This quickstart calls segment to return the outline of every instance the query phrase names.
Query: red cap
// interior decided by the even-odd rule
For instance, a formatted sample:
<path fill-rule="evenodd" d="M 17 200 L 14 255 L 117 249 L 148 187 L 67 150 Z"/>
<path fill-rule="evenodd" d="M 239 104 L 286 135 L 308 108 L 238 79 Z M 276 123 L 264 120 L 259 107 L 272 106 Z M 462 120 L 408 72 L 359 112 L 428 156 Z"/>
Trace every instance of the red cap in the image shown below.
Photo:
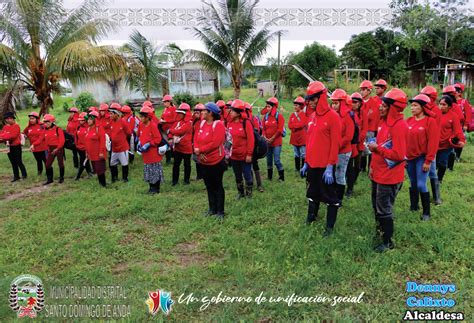
<path fill-rule="evenodd" d="M 381 79 L 380 79 L 373 85 L 380 87 L 382 87 L 387 88 L 388 86 L 387 82 L 385 80 Z"/>
<path fill-rule="evenodd" d="M 232 102 L 231 108 L 234 109 L 242 111 L 245 109 L 245 105 L 244 101 L 240 100 L 241 99 L 237 99 Z"/>
<path fill-rule="evenodd" d="M 408 99 L 406 94 L 405 93 L 405 92 L 400 89 L 396 88 L 392 89 L 386 93 L 382 99 L 389 99 L 393 101 L 392 105 L 402 110 L 407 106 Z"/>
<path fill-rule="evenodd" d="M 172 97 L 171 95 L 165 95 L 162 100 L 163 102 L 167 101 L 171 102 L 173 98 Z"/>
<path fill-rule="evenodd" d="M 206 109 L 204 105 L 205 104 L 200 103 L 198 104 L 196 104 L 194 110 L 195 111 L 202 111 Z"/>
<path fill-rule="evenodd" d="M 347 96 L 346 92 L 342 89 L 336 89 L 336 90 L 332 92 L 330 99 L 333 100 L 345 100 Z"/>
<path fill-rule="evenodd" d="M 457 83 L 454 85 L 456 89 L 458 89 L 462 92 L 464 92 L 465 88 L 465 85 L 462 83 Z"/>
<path fill-rule="evenodd" d="M 90 116 L 92 116 L 97 118 L 98 116 L 99 118 L 99 113 L 96 111 L 92 111 L 87 114 Z"/>
<path fill-rule="evenodd" d="M 126 114 L 127 114 L 132 112 L 130 107 L 128 105 L 124 105 L 123 107 L 122 105 L 121 111 Z"/>
<path fill-rule="evenodd" d="M 434 100 L 436 99 L 438 94 L 436 88 L 432 86 L 425 86 L 421 91 L 420 93 L 423 94 L 427 95 L 429 97 Z"/>
<path fill-rule="evenodd" d="M 444 88 L 443 87 L 443 92 L 441 93 L 446 94 L 448 94 L 455 95 L 457 91 L 456 90 L 455 86 L 453 85 L 449 85 Z"/>
<path fill-rule="evenodd" d="M 181 103 L 178 108 L 177 110 L 188 111 L 190 111 L 190 107 L 189 104 L 185 103 Z"/>
<path fill-rule="evenodd" d="M 82 112 L 79 114 L 78 121 L 85 121 L 85 117 L 87 114 L 86 112 Z"/>
<path fill-rule="evenodd" d="M 153 108 L 152 108 L 149 106 L 144 104 L 144 105 L 140 110 L 140 114 L 144 114 L 148 115 L 153 113 L 154 112 Z"/>
<path fill-rule="evenodd" d="M 71 107 L 69 110 L 69 112 L 73 112 L 76 113 L 80 111 L 75 107 Z"/>
<path fill-rule="evenodd" d="M 51 114 L 45 114 L 43 118 L 43 122 L 55 122 L 55 117 Z"/>
<path fill-rule="evenodd" d="M 372 83 L 370 82 L 372 81 L 367 80 L 363 80 L 365 81 L 362 81 L 359 87 L 360 88 L 365 88 L 372 89 L 373 87 Z"/>
<path fill-rule="evenodd" d="M 39 114 L 36 112 L 34 111 L 30 113 L 29 112 L 28 117 L 32 117 L 39 118 Z"/>
<path fill-rule="evenodd" d="M 225 101 L 221 100 L 218 100 L 216 103 L 217 106 L 222 109 L 224 107 L 225 107 L 226 104 Z"/>
<path fill-rule="evenodd" d="M 93 107 L 95 106 L 91 107 L 88 109 L 88 112 L 94 111 L 98 111 L 97 107 Z"/>
<path fill-rule="evenodd" d="M 252 111 L 252 105 L 250 103 L 246 102 L 244 102 L 245 111 L 246 110 L 248 110 Z"/>
<path fill-rule="evenodd" d="M 363 100 L 363 99 L 360 93 L 358 92 L 356 92 L 352 94 L 351 97 L 352 101 L 358 101 L 362 102 Z"/>
<path fill-rule="evenodd" d="M 314 82 L 310 82 L 307 88 L 306 93 L 305 99 L 307 100 L 321 93 L 326 93 L 327 91 L 326 87 L 325 86 L 322 82 L 318 81 L 312 81 Z"/>
<path fill-rule="evenodd" d="M 420 94 L 409 100 L 409 102 L 416 102 L 420 104 L 421 105 L 425 105 L 431 102 L 430 98 L 426 95 L 424 94 Z"/>
<path fill-rule="evenodd" d="M 273 97 L 269 98 L 266 102 L 266 103 L 276 107 L 278 107 L 278 99 L 276 97 Z"/>
<path fill-rule="evenodd" d="M 115 109 L 119 111 L 123 110 L 122 109 L 121 105 L 119 103 L 115 103 L 115 102 L 111 104 L 110 107 L 111 109 Z"/>
<path fill-rule="evenodd" d="M 153 105 L 151 101 L 145 100 L 147 101 L 144 101 L 142 106 L 146 106 L 153 107 Z"/>
<path fill-rule="evenodd" d="M 299 96 L 292 102 L 295 104 L 305 105 L 305 101 L 303 97 Z"/>
<path fill-rule="evenodd" d="M 230 106 L 229 107 L 231 106 L 233 101 L 232 100 L 228 100 L 230 101 L 227 101 L 226 106 Z"/>

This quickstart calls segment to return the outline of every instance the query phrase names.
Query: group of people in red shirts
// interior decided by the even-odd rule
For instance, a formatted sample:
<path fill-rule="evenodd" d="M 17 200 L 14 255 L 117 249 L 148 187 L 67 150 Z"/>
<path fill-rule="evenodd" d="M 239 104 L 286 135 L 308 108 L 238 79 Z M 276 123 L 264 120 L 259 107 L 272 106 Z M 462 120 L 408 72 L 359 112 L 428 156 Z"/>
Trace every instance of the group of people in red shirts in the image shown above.
<path fill-rule="evenodd" d="M 350 198 L 360 172 L 367 168 L 372 184 L 372 205 L 376 222 L 377 234 L 383 241 L 374 248 L 380 252 L 393 248 L 393 205 L 403 182 L 406 168 L 410 182 L 410 210 L 417 211 L 421 200 L 422 211 L 421 220 L 430 219 L 430 195 L 426 182 L 430 178 L 434 204 L 441 204 L 440 185 L 451 162 L 460 157 L 466 139 L 464 133 L 471 121 L 471 106 L 463 96 L 464 85 L 459 83 L 445 87 L 438 103 L 438 91 L 432 86 L 425 86 L 419 94 L 409 100 L 402 90 L 395 88 L 388 90 L 387 81 L 378 80 L 375 84 L 365 79 L 360 85 L 360 91 L 350 95 L 342 89 L 337 89 L 330 94 L 324 84 L 318 81 L 310 82 L 305 96 L 294 99 L 294 112 L 289 116 L 288 127 L 291 132 L 290 143 L 294 149 L 295 168 L 307 182 L 308 210 L 306 224 L 316 221 L 321 202 L 327 204 L 325 237 L 331 235 L 344 197 Z M 74 137 L 74 166 L 78 168 L 76 180 L 80 179 L 84 170 L 91 176 L 95 172 L 101 185 L 106 186 L 105 172 L 108 159 L 112 182 L 118 181 L 118 164 L 122 169 L 122 181 L 128 182 L 129 164 L 137 153 L 141 154 L 144 165 L 144 179 L 149 185 L 149 194 L 159 193 L 164 177 L 161 162 L 164 155 L 169 163 L 173 158 L 172 185 L 178 185 L 181 165 L 184 161 L 184 185 L 190 184 L 191 159 L 196 162 L 197 179 L 203 179 L 207 190 L 209 207 L 206 214 L 224 218 L 225 192 L 223 186 L 223 173 L 230 165 L 234 173 L 239 199 L 252 196 L 254 177 L 259 191 L 264 191 L 256 153 L 257 137 L 267 142 L 267 179 L 273 180 L 273 163 L 277 169 L 280 181 L 285 181 L 284 168 L 281 159 L 283 138 L 286 134 L 285 121 L 276 97 L 269 98 L 259 117 L 252 114 L 252 105 L 239 99 L 227 102 L 221 101 L 198 104 L 192 109 L 186 102 L 175 107 L 171 96 L 166 94 L 163 98 L 164 110 L 160 118 L 155 115 L 155 110 L 151 101 L 145 101 L 137 118 L 129 106 L 113 103 L 109 106 L 105 103 L 81 113 L 75 108 L 71 107 L 66 132 Z M 59 168 L 59 183 L 64 182 L 64 156 L 65 134 L 51 114 L 46 114 L 41 123 L 38 113 L 32 112 L 23 134 L 28 139 L 37 164 L 38 174 L 42 173 L 44 163 L 47 177 L 46 185 L 53 182 L 53 162 L 57 157 Z M 13 181 L 28 177 L 21 156 L 21 132 L 13 113 L 6 113 L 4 117 L 6 124 L 0 133 L 0 141 L 8 143 L 10 151 L 8 155 L 14 172 Z M 412 116 L 405 120 L 403 112 L 410 102 Z"/>

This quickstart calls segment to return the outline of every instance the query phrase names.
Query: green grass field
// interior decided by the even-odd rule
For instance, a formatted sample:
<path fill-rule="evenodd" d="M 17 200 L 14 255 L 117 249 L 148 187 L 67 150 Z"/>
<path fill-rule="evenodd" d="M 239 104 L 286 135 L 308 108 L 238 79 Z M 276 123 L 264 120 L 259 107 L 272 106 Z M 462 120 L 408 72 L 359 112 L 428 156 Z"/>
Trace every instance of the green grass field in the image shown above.
<path fill-rule="evenodd" d="M 282 153 L 287 179 L 284 183 L 264 181 L 265 193 L 255 192 L 252 200 L 235 200 L 237 192 L 232 171 L 226 171 L 224 182 L 226 193 L 226 218 L 223 223 L 202 215 L 207 208 L 206 192 L 202 181 L 192 181 L 190 186 L 170 187 L 171 166 L 165 166 L 166 183 L 158 196 L 148 196 L 140 158 L 131 168 L 130 182 L 111 185 L 106 189 L 100 188 L 96 178 L 74 182 L 71 152 L 67 152 L 65 183 L 41 187 L 43 179 L 36 176 L 33 155 L 28 152 L 24 152 L 24 161 L 29 172 L 28 180 L 10 184 L 11 170 L 6 153 L 0 153 L 0 295 L 0 321 L 14 320 L 16 314 L 9 308 L 7 299 L 11 281 L 20 274 L 32 274 L 40 277 L 45 287 L 46 304 L 131 304 L 131 316 L 125 320 L 136 322 L 151 319 L 145 303 L 149 291 L 161 289 L 171 292 L 175 303 L 169 318 L 159 312 L 153 320 L 168 321 L 297 321 L 324 320 L 347 321 L 400 321 L 407 309 L 406 281 L 455 284 L 457 291 L 453 294 L 442 295 L 430 294 L 435 298 L 449 297 L 456 301 L 455 307 L 447 311 L 464 312 L 467 320 L 472 319 L 473 289 L 472 258 L 472 231 L 474 207 L 473 171 L 474 150 L 470 141 L 463 153 L 462 162 L 456 163 L 454 172 L 447 172 L 442 188 L 443 205 L 432 208 L 432 221 L 420 222 L 420 213 L 409 212 L 408 185 L 406 181 L 396 201 L 395 214 L 395 249 L 385 254 L 377 254 L 372 251 L 374 221 L 370 203 L 370 182 L 365 173 L 361 173 L 352 199 L 346 200 L 339 214 L 334 235 L 328 239 L 321 238 L 325 222 L 325 207 L 320 211 L 318 223 L 309 227 L 304 225 L 306 214 L 305 182 L 294 172 L 292 149 L 287 136 Z M 200 312 L 201 302 L 183 303 L 178 301 L 180 295 L 193 293 L 196 298 L 217 296 L 220 292 L 228 296 L 256 297 L 263 293 L 266 298 L 296 294 L 300 296 L 357 296 L 364 293 L 361 303 L 320 304 L 250 303 L 228 303 L 212 304 Z M 66 300 L 49 298 L 51 286 L 123 286 L 127 298 L 118 300 Z M 52 112 L 58 115 L 59 125 L 65 127 L 66 115 L 57 108 Z M 19 114 L 21 125 L 26 124 L 26 111 Z M 254 95 L 250 91 L 242 95 L 251 101 Z M 265 171 L 265 160 L 260 160 L 260 168 Z M 44 312 L 38 315 L 49 321 Z M 192 179 L 196 175 L 193 163 Z M 68 317 L 56 320 L 71 321 Z M 284 107 L 292 105 L 287 100 Z"/>

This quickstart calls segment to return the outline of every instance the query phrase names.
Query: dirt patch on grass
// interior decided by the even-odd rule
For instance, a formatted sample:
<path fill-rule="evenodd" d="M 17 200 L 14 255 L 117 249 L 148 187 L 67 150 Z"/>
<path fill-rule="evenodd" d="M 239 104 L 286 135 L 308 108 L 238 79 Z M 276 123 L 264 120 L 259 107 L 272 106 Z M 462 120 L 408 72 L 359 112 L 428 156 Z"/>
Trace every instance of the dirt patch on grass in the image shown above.
<path fill-rule="evenodd" d="M 51 186 L 40 185 L 42 186 L 37 186 L 29 188 L 24 189 L 20 192 L 9 194 L 1 198 L 1 200 L 9 201 L 14 200 L 21 199 L 30 195 L 37 194 L 44 192 L 50 189 Z"/>
<path fill-rule="evenodd" d="M 173 249 L 173 254 L 177 260 L 175 264 L 180 267 L 187 267 L 191 265 L 200 265 L 208 263 L 214 260 L 215 258 L 199 251 L 199 247 L 197 242 L 184 242 L 175 246 L 174 251 Z"/>
<path fill-rule="evenodd" d="M 144 271 L 148 272 L 157 266 L 157 262 L 147 261 L 138 261 L 140 262 L 119 263 L 113 266 L 111 270 L 113 275 L 118 275 L 126 273 L 130 270 L 131 267 L 141 267 Z"/>

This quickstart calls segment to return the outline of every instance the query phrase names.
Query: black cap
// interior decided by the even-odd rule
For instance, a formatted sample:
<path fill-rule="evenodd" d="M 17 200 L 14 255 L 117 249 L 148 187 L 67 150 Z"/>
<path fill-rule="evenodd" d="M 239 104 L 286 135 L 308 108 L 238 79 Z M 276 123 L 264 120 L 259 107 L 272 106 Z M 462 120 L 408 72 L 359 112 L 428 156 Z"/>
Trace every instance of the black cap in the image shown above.
<path fill-rule="evenodd" d="M 4 112 L 3 119 L 11 118 L 16 119 L 15 116 L 14 112 L 6 112 L 5 114 Z"/>

